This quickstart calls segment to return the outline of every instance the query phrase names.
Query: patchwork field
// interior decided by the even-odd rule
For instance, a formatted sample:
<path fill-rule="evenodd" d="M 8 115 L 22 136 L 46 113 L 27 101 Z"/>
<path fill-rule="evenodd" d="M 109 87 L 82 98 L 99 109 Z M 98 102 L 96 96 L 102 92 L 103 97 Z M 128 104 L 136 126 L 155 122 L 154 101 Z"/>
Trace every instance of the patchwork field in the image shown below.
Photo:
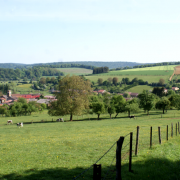
<path fill-rule="evenodd" d="M 55 68 L 62 72 L 66 74 L 65 75 L 69 74 L 72 75 L 83 75 L 92 74 L 93 71 L 91 69 L 79 68 Z"/>
<path fill-rule="evenodd" d="M 0 170 L 1 168 L 0 179 L 5 180 L 12 180 L 16 179 L 21 180 L 35 180 L 39 179 L 54 180 L 54 179 L 71 180 L 88 168 L 91 167 L 87 172 L 77 179 L 92 179 L 92 165 L 109 150 L 112 145 L 116 143 L 120 136 L 124 136 L 132 132 L 136 133 L 136 126 L 140 125 L 139 158 L 133 156 L 133 167 L 136 171 L 135 175 L 127 173 L 128 165 L 127 166 L 128 156 L 123 160 L 123 169 L 122 174 L 125 179 L 138 179 L 141 175 L 141 167 L 139 170 L 138 162 L 144 158 L 144 153 L 150 152 L 149 147 L 149 132 L 150 126 L 153 126 L 153 144 L 158 144 L 157 128 L 161 125 L 162 131 L 162 143 L 165 144 L 166 130 L 166 124 L 170 127 L 171 123 L 177 123 L 180 119 L 180 111 L 171 110 L 161 118 L 161 112 L 159 111 L 150 113 L 150 116 L 146 116 L 142 113 L 136 115 L 136 119 L 131 119 L 127 118 L 127 114 L 120 114 L 117 119 L 109 119 L 109 116 L 105 114 L 101 116 L 102 120 L 96 120 L 97 115 L 83 116 L 76 116 L 73 118 L 79 121 L 68 122 L 69 116 L 65 116 L 64 118 L 66 122 L 62 123 L 58 122 L 52 122 L 52 118 L 46 114 L 46 111 L 41 114 L 33 114 L 32 116 L 16 117 L 11 117 L 14 123 L 13 125 L 6 125 L 6 121 L 10 118 L 4 117 L 0 118 Z M 115 161 L 111 161 L 115 158 L 116 146 L 115 144 L 110 151 L 97 163 L 102 165 L 102 175 L 105 176 L 109 169 L 111 162 L 112 164 L 110 173 L 107 179 L 115 179 Z M 24 127 L 20 128 L 16 127 L 15 123 L 24 121 Z M 126 137 L 124 143 L 124 147 L 129 141 L 129 136 Z M 122 151 L 124 154 L 128 150 L 128 146 Z M 173 161 L 176 161 L 177 157 L 172 154 Z M 134 150 L 135 139 L 135 135 L 134 133 L 133 144 L 133 148 Z M 44 123 L 40 122 L 43 118 Z M 53 117 L 54 121 L 57 117 Z M 168 141 L 172 141 L 170 137 Z M 156 170 L 158 173 L 158 165 Z M 32 121 L 35 123 L 28 123 Z"/>
<path fill-rule="evenodd" d="M 97 74 L 92 75 L 90 76 L 86 76 L 86 78 L 92 81 L 97 82 L 98 78 L 102 78 L 104 81 L 108 79 L 110 77 L 118 77 L 119 81 L 121 81 L 123 77 L 124 78 L 128 77 L 131 80 L 136 77 L 145 81 L 148 81 L 149 83 L 158 82 L 160 78 L 162 78 L 166 81 L 164 82 L 167 83 L 172 74 L 173 74 L 175 65 L 172 65 L 168 66 L 159 66 L 153 67 L 139 68 L 123 70 L 113 71 L 109 71 L 109 73 Z"/>

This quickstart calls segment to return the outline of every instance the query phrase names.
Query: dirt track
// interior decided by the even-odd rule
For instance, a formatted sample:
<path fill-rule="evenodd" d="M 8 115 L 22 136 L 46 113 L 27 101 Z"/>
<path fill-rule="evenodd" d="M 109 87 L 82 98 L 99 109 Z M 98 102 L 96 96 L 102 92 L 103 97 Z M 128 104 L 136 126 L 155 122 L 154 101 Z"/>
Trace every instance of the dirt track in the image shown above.
<path fill-rule="evenodd" d="M 179 75 L 180 73 L 180 66 L 176 66 L 175 68 L 174 66 L 174 71 L 172 75 L 169 80 L 171 81 L 171 79 L 172 79 L 174 75 Z"/>

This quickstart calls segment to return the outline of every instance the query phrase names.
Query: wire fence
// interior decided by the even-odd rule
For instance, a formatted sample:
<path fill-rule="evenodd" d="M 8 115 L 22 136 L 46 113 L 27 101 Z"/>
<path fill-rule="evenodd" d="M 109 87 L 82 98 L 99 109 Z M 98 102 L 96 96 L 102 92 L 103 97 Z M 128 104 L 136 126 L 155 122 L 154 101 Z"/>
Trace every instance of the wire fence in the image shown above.
<path fill-rule="evenodd" d="M 179 122 L 175 124 L 164 125 L 158 126 L 160 127 L 144 126 L 135 128 L 132 132 L 120 137 L 120 139 L 116 142 L 114 142 L 110 148 L 92 165 L 90 166 L 78 175 L 77 176 L 73 178 L 73 180 L 80 179 L 94 179 L 98 180 L 103 179 L 103 180 L 108 179 L 116 179 L 118 173 L 117 170 L 118 159 L 117 158 L 117 151 L 119 146 L 118 143 L 121 139 L 122 138 L 123 140 L 121 144 L 120 150 L 121 154 L 120 159 L 120 165 L 126 164 L 129 163 L 129 171 L 132 172 L 131 167 L 132 158 L 136 155 L 141 151 L 149 148 L 156 144 L 159 144 L 164 143 L 171 138 L 180 134 L 179 127 Z M 94 168 L 97 163 L 100 163 L 100 171 L 96 172 L 95 168 Z M 105 168 L 101 168 L 101 164 L 103 164 Z M 112 159 L 110 162 L 108 160 Z M 121 177 L 121 172 L 120 174 Z M 96 177 L 94 176 L 97 175 Z M 121 167 L 120 170 L 121 171 Z"/>

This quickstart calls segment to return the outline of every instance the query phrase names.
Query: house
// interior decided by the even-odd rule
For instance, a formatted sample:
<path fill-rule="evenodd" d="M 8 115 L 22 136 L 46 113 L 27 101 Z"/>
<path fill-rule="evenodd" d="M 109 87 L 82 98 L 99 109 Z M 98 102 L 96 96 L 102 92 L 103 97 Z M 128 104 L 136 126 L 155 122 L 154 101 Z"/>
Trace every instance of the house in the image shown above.
<path fill-rule="evenodd" d="M 130 93 L 130 96 L 133 97 L 138 97 L 138 93 Z"/>
<path fill-rule="evenodd" d="M 164 89 L 164 90 L 165 95 L 168 91 L 167 89 Z"/>
<path fill-rule="evenodd" d="M 177 87 L 172 87 L 172 90 L 176 91 L 180 89 Z"/>
<path fill-rule="evenodd" d="M 44 98 L 49 99 L 55 99 L 55 96 L 44 96 Z"/>

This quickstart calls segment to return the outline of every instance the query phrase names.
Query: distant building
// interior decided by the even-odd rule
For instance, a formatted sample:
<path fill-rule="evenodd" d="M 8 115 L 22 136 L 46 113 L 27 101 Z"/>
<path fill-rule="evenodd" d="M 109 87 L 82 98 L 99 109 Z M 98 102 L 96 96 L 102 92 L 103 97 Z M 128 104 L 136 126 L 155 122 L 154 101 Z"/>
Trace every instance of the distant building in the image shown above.
<path fill-rule="evenodd" d="M 130 93 L 130 96 L 133 97 L 138 97 L 138 93 Z"/>
<path fill-rule="evenodd" d="M 172 90 L 176 91 L 180 89 L 177 87 L 172 87 Z"/>

